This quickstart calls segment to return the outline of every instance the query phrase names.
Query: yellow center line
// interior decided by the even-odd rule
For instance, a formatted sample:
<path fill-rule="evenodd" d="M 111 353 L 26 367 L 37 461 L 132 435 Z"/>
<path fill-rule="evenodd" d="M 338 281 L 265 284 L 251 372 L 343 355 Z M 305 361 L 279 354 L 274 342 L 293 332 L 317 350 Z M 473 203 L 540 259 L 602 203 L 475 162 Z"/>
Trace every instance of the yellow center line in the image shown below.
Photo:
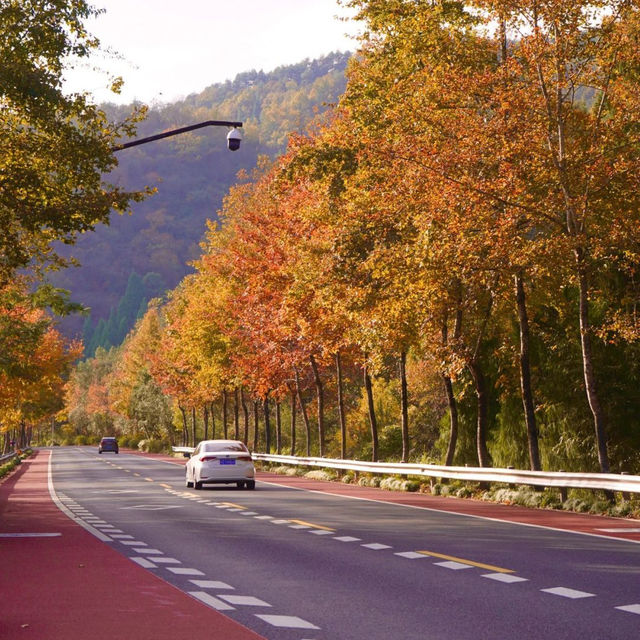
<path fill-rule="evenodd" d="M 429 551 L 416 551 L 427 556 L 431 556 L 468 565 L 501 573 L 513 573 L 516 571 L 491 565 L 480 563 L 460 558 Z"/>
<path fill-rule="evenodd" d="M 229 502 L 222 502 L 219 504 L 226 505 L 236 508 L 243 509 L 243 510 L 247 508 L 244 506 Z"/>
<path fill-rule="evenodd" d="M 300 520 L 297 520 L 293 519 L 289 521 L 297 524 L 306 525 L 307 525 L 314 528 L 329 531 L 335 531 L 335 529 L 320 525 Z"/>
<path fill-rule="evenodd" d="M 169 489 L 172 489 L 172 486 L 167 484 L 162 483 L 161 482 L 159 486 Z"/>

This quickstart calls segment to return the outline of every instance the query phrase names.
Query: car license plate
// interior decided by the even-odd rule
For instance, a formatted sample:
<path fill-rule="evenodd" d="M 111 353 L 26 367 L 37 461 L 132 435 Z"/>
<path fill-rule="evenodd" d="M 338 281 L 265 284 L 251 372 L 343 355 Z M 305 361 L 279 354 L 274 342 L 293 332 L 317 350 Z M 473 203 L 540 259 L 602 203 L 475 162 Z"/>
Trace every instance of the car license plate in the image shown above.
<path fill-rule="evenodd" d="M 236 462 L 235 459 L 221 459 L 220 462 L 221 465 L 235 465 Z"/>

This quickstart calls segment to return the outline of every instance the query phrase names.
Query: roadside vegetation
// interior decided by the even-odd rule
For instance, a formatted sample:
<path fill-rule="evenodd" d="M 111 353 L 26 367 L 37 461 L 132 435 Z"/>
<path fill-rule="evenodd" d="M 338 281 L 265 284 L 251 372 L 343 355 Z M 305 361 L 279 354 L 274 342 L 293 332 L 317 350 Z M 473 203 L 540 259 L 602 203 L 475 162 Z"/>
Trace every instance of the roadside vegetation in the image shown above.
<path fill-rule="evenodd" d="M 640 327 L 637 316 L 640 257 L 640 48 L 640 8 L 633 0 L 518 3 L 503 1 L 349 0 L 364 28 L 360 50 L 349 64 L 345 94 L 307 131 L 291 135 L 286 153 L 274 160 L 262 158 L 253 172 L 240 174 L 208 230 L 192 273 L 162 298 L 154 299 L 119 347 L 99 349 L 71 371 L 57 431 L 66 439 L 112 435 L 170 446 L 212 437 L 240 438 L 256 451 L 362 459 L 530 469 L 640 473 Z M 429 483 L 431 492 L 479 494 L 477 488 Z M 388 487 L 421 490 L 423 481 L 386 479 Z M 531 501 L 528 492 L 496 493 L 496 500 Z M 581 510 L 581 495 L 570 493 L 576 509 Z"/>

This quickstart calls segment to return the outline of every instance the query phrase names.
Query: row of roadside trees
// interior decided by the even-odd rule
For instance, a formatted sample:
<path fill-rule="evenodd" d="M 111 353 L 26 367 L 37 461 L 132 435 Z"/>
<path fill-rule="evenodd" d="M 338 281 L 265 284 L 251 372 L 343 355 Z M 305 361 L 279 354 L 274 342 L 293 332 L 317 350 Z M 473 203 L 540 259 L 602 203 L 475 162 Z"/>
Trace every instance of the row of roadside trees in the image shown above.
<path fill-rule="evenodd" d="M 640 470 L 637 303 L 640 227 L 640 6 L 635 0 L 521 1 L 348 0 L 365 26 L 360 48 L 350 67 L 346 92 L 330 116 L 305 135 L 292 136 L 287 153 L 273 162 L 265 161 L 229 192 L 217 222 L 211 223 L 196 270 L 162 301 L 153 305 L 119 349 L 100 353 L 77 368 L 68 389 L 68 412 L 80 429 L 95 429 L 97 413 L 116 428 L 175 439 L 179 423 L 183 441 L 229 432 L 263 449 L 355 457 L 425 459 L 451 464 L 508 465 L 558 469 Z"/>

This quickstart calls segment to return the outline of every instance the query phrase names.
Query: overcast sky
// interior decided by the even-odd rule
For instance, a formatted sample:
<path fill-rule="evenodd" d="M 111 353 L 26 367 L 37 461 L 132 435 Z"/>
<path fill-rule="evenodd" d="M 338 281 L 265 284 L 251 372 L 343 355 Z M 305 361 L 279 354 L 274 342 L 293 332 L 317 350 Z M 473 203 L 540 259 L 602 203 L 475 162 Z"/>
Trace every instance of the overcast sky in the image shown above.
<path fill-rule="evenodd" d="M 96 56 L 91 63 L 68 74 L 67 90 L 89 90 L 98 102 L 107 101 L 127 104 L 135 99 L 148 103 L 168 102 L 201 90 L 211 84 L 233 78 L 238 73 L 254 69 L 267 71 L 284 64 L 296 63 L 306 58 L 315 58 L 333 51 L 354 51 L 356 42 L 347 36 L 356 34 L 358 26 L 352 21 L 339 21 L 336 16 L 346 17 L 350 14 L 334 0 L 152 0 L 92 0 L 92 4 L 107 11 L 87 24 L 89 31 L 100 38 L 102 47 L 110 52 Z M 123 76 L 125 84 L 120 97 L 105 90 L 109 75 Z M 91 70 L 91 66 L 101 68 L 102 73 Z"/>

